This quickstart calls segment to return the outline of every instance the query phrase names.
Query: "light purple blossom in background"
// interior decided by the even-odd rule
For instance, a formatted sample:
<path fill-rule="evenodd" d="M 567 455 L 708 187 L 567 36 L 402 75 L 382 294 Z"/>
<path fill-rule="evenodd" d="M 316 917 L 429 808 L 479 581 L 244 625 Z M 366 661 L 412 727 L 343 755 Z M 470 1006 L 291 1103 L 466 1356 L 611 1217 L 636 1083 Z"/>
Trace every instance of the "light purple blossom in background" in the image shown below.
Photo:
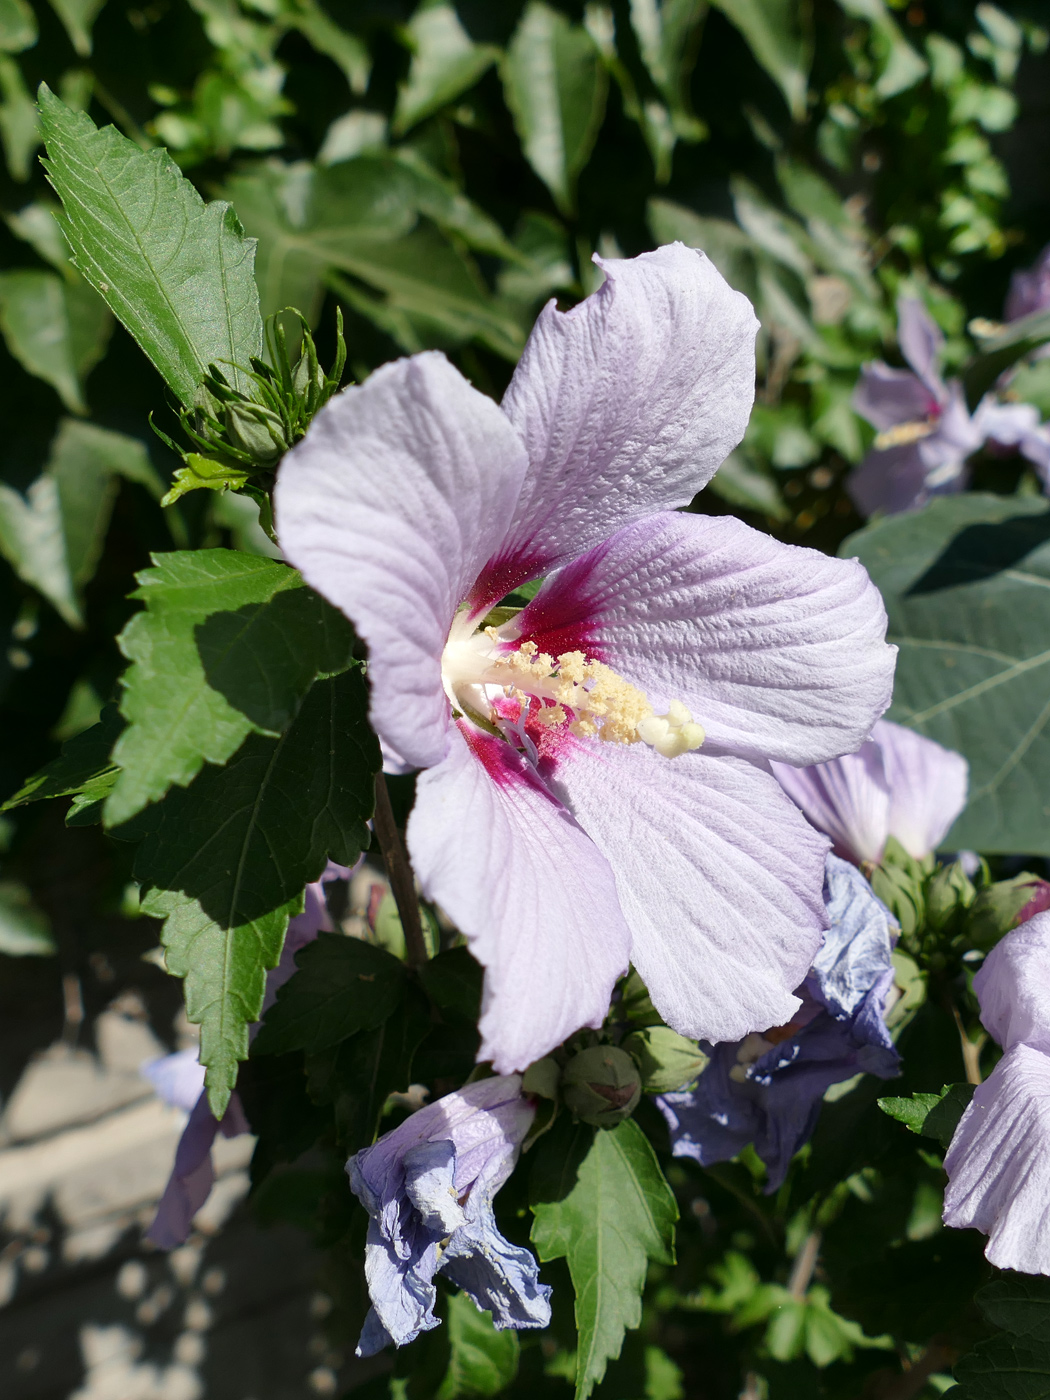
<path fill-rule="evenodd" d="M 492 1208 L 492 1198 L 510 1175 L 535 1115 L 535 1104 L 521 1093 L 520 1075 L 480 1080 L 423 1108 L 346 1163 L 352 1189 L 370 1214 L 364 1270 L 373 1306 L 366 1319 L 357 1350 L 358 1356 L 370 1356 L 392 1342 L 400 1347 L 440 1323 L 433 1310 L 436 1301 L 435 1274 L 440 1272 L 469 1295 L 481 1311 L 491 1311 L 496 1329 L 545 1327 L 550 1323 L 549 1287 L 539 1283 L 537 1261 L 527 1249 L 511 1244 L 498 1232 Z"/>
<path fill-rule="evenodd" d="M 911 370 L 895 369 L 879 361 L 865 364 L 853 396 L 853 409 L 879 430 L 874 445 L 848 479 L 848 490 L 860 510 L 868 516 L 879 510 L 891 514 L 918 508 L 935 495 L 962 491 L 968 483 L 967 459 L 983 446 L 999 452 L 1018 451 L 1034 463 L 1045 485 L 1050 479 L 1050 425 L 1042 425 L 1032 404 L 1000 403 L 993 394 L 986 395 L 971 416 L 960 379 L 944 379 L 938 366 L 944 337 L 919 299 L 902 297 L 898 303 L 898 343 Z"/>
<path fill-rule="evenodd" d="M 1050 307 L 1050 244 L 1047 244 L 1030 268 L 1015 271 L 1012 275 L 1004 310 L 1005 321 L 1010 322 Z"/>
<path fill-rule="evenodd" d="M 187 1240 L 194 1216 L 207 1200 L 215 1179 L 211 1151 L 217 1134 L 231 1138 L 251 1131 L 236 1089 L 220 1122 L 211 1112 L 204 1086 L 205 1069 L 198 1061 L 198 1049 L 192 1048 L 145 1063 L 140 1070 L 162 1100 L 190 1114 L 177 1148 L 173 1169 L 146 1238 L 162 1248 L 171 1249 Z M 277 991 L 295 972 L 295 954 L 322 931 L 332 930 L 324 898 L 324 882 L 348 878 L 354 872 L 331 861 L 320 879 L 306 887 L 303 912 L 290 920 L 279 964 L 267 974 L 262 1014 L 275 1002 Z M 253 1038 L 260 1023 L 256 1021 L 249 1031 Z"/>
<path fill-rule="evenodd" d="M 893 835 L 910 855 L 919 860 L 936 850 L 967 801 L 968 765 L 964 757 L 909 729 L 883 719 L 874 725 L 870 739 L 855 752 L 825 763 L 798 769 L 778 762 L 772 765 L 776 778 L 811 823 L 832 839 L 834 853 L 857 864 L 881 862 L 887 839 Z"/>
<path fill-rule="evenodd" d="M 813 763 L 857 747 L 888 702 L 893 666 L 881 601 L 861 565 L 780 543 L 732 518 L 679 514 L 741 439 L 753 401 L 755 314 L 703 254 L 676 243 L 633 259 L 602 262 L 605 285 L 567 314 L 550 304 L 539 316 L 501 407 L 477 391 L 437 352 L 390 363 L 330 401 L 281 465 L 275 500 L 282 549 L 311 585 L 347 614 L 368 646 L 372 720 L 387 753 L 422 771 L 406 837 L 422 887 L 462 930 L 486 972 L 480 1056 L 502 1073 L 526 1067 L 583 1025 L 600 1026 L 616 979 L 633 961 L 667 1022 L 687 1035 L 727 1040 L 789 1017 L 823 928 L 823 842 L 801 818 L 772 778 L 766 760 Z M 544 587 L 520 614 L 487 628 L 486 616 L 507 593 L 544 574 Z"/>
<path fill-rule="evenodd" d="M 1050 912 L 1037 914 L 1006 935 L 991 952 L 973 980 L 984 1026 L 1006 1052 L 986 1081 L 978 1087 L 956 1130 L 944 1163 L 949 1179 L 944 1205 L 944 1224 L 957 1228 L 976 1228 L 989 1236 L 985 1257 L 999 1268 L 1050 1275 Z"/>
<path fill-rule="evenodd" d="M 689 1156 L 704 1165 L 731 1159 L 751 1142 L 768 1169 L 767 1194 L 780 1188 L 794 1154 L 813 1136 L 825 1090 L 864 1071 L 886 1079 L 898 1074 L 899 1058 L 883 1019 L 893 982 L 891 952 L 898 925 L 855 867 L 829 854 L 827 864 L 825 893 L 830 923 L 823 944 L 799 993 L 803 1006 L 788 1025 L 711 1048 L 711 1060 L 693 1087 L 656 1098 L 670 1129 L 673 1156 Z"/>

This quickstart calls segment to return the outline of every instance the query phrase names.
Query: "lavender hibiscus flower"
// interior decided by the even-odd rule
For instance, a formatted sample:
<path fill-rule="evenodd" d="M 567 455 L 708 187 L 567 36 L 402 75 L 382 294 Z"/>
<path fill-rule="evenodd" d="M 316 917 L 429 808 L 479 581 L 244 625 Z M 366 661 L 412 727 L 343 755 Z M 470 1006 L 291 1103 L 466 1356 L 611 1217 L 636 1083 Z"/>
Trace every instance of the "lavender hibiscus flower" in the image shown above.
<path fill-rule="evenodd" d="M 1012 931 L 992 950 L 973 980 L 984 1026 L 1006 1052 L 986 1081 L 978 1087 L 953 1136 L 944 1164 L 949 1178 L 943 1216 L 946 1226 L 977 1229 L 989 1236 L 985 1255 L 996 1267 L 1050 1275 L 1050 973 L 1050 913 L 1039 913 Z"/>
<path fill-rule="evenodd" d="M 678 514 L 741 438 L 753 402 L 755 315 L 703 254 L 676 244 L 631 260 L 602 262 L 607 282 L 573 311 L 543 310 L 500 407 L 478 392 L 436 352 L 389 364 L 331 401 L 282 464 L 275 496 L 281 547 L 310 583 L 351 618 L 368 647 L 372 721 L 385 746 L 421 773 L 407 840 L 424 891 L 444 907 L 486 969 L 481 1055 L 502 1073 L 524 1068 L 581 1026 L 601 1024 L 615 980 L 633 960 L 667 1022 L 687 1035 L 729 1040 L 788 1018 L 821 933 L 824 842 L 799 816 L 769 773 L 767 759 L 813 763 L 857 747 L 887 703 L 894 669 L 881 601 L 861 565 L 775 542 L 732 518 Z M 516 616 L 490 612 L 512 589 L 546 574 L 540 593 Z"/>
<path fill-rule="evenodd" d="M 204 1086 L 205 1071 L 194 1048 L 148 1062 L 141 1071 L 163 1101 L 190 1113 L 178 1144 L 172 1172 L 146 1237 L 161 1248 L 171 1249 L 187 1240 L 194 1216 L 207 1200 L 215 1179 L 211 1152 L 217 1134 L 231 1138 L 251 1131 L 239 1097 L 235 1090 L 222 1120 L 217 1120 L 211 1112 Z M 332 930 L 322 889 L 326 881 L 349 878 L 351 871 L 330 861 L 320 880 L 306 887 L 303 913 L 291 919 L 278 966 L 267 974 L 263 1013 L 275 1002 L 277 991 L 295 972 L 295 954 L 322 931 Z M 257 1021 L 249 1032 L 253 1037 L 259 1026 Z"/>
<path fill-rule="evenodd" d="M 366 1246 L 366 1277 L 372 1303 L 356 1353 L 368 1357 L 392 1342 L 400 1347 L 436 1325 L 434 1276 L 439 1271 L 469 1295 L 480 1310 L 491 1312 L 496 1329 L 545 1327 L 550 1322 L 549 1287 L 539 1283 L 537 1262 L 528 1250 L 509 1243 L 496 1229 L 492 1198 L 510 1175 L 535 1115 L 535 1104 L 521 1093 L 520 1075 L 480 1080 L 420 1110 L 346 1163 L 352 1189 L 371 1215 Z"/>
<path fill-rule="evenodd" d="M 1046 246 L 1030 268 L 1015 271 L 1012 275 L 1004 309 L 1005 321 L 1010 322 L 1050 307 L 1050 245 Z"/>
<path fill-rule="evenodd" d="M 853 397 L 854 410 L 879 430 L 872 448 L 847 481 L 849 490 L 859 509 L 868 516 L 878 510 L 891 514 L 918 508 L 933 496 L 964 490 L 968 479 L 967 459 L 985 444 L 994 452 L 1018 451 L 1031 460 L 1046 483 L 1050 478 L 1050 428 L 1040 424 L 1038 412 L 1029 404 L 999 402 L 994 395 L 987 394 L 971 416 L 960 379 L 944 379 L 938 366 L 944 337 L 920 301 L 906 296 L 898 302 L 898 343 L 911 370 L 897 370 L 879 361 L 865 365 Z"/>
<path fill-rule="evenodd" d="M 871 738 L 854 753 L 829 762 L 800 769 L 774 762 L 773 770 L 784 789 L 816 828 L 831 837 L 835 853 L 857 864 L 881 862 L 887 839 L 893 835 L 910 855 L 919 860 L 935 851 L 967 801 L 968 763 L 960 755 L 911 730 L 888 721 L 879 721 L 873 728 Z"/>
<path fill-rule="evenodd" d="M 856 868 L 830 854 L 827 859 L 825 895 L 830 923 L 823 944 L 799 993 L 803 1005 L 789 1023 L 733 1043 L 713 1046 L 711 1060 L 693 1087 L 657 1097 L 669 1128 L 674 1156 L 688 1156 L 705 1165 L 730 1159 L 750 1142 L 768 1168 L 767 1193 L 775 1191 L 784 1181 L 791 1159 L 815 1129 L 824 1092 L 832 1085 L 865 1071 L 886 1079 L 898 1073 L 899 1060 L 883 1018 L 893 981 L 891 954 L 896 923 Z"/>

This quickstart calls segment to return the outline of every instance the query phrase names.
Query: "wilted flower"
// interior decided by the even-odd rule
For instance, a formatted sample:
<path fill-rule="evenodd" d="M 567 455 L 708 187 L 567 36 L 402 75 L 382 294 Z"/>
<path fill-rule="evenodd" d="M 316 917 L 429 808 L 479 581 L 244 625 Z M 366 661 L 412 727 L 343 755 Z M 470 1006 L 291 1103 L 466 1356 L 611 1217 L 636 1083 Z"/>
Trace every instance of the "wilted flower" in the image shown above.
<path fill-rule="evenodd" d="M 538 1282 L 538 1265 L 529 1250 L 507 1242 L 496 1227 L 492 1198 L 510 1175 L 535 1115 L 534 1102 L 522 1095 L 520 1075 L 482 1079 L 421 1109 L 346 1163 L 352 1190 L 370 1213 L 365 1270 L 372 1307 L 364 1324 L 357 1353 L 368 1357 L 391 1342 L 401 1346 L 440 1323 L 433 1310 L 436 1301 L 435 1274 L 440 1272 L 471 1297 L 480 1310 L 491 1312 L 496 1329 L 544 1327 L 550 1323 L 549 1287 Z"/>
<path fill-rule="evenodd" d="M 667 1022 L 686 1034 L 725 1039 L 788 1017 L 821 932 L 823 844 L 784 798 L 765 761 L 816 762 L 856 747 L 887 703 L 893 667 L 881 602 L 860 564 L 781 544 L 731 518 L 678 514 L 741 438 L 753 398 L 755 315 L 703 254 L 676 244 L 631 260 L 604 262 L 604 287 L 566 315 L 550 304 L 539 317 L 501 408 L 478 392 L 438 353 L 391 363 L 329 403 L 283 463 L 275 495 L 281 546 L 310 584 L 350 616 L 369 649 L 372 719 L 387 752 L 422 770 L 407 840 L 423 889 L 447 911 L 487 970 L 480 1055 L 503 1073 L 528 1066 L 583 1025 L 600 1026 L 616 979 L 633 960 Z M 508 593 L 542 574 L 547 582 L 522 612 L 491 611 Z"/>
<path fill-rule="evenodd" d="M 692 1088 L 656 1098 L 670 1129 L 673 1155 L 691 1157 L 704 1165 L 731 1159 L 750 1142 L 768 1169 L 767 1193 L 777 1190 L 785 1177 L 792 1157 L 813 1133 L 826 1089 L 863 1071 L 886 1079 L 898 1073 L 899 1059 L 883 1019 L 893 980 L 891 952 L 896 927 L 891 915 L 856 869 L 833 855 L 828 855 L 825 892 L 830 925 L 823 944 L 799 993 L 803 1006 L 789 1024 L 711 1048 L 711 1060 Z"/>
<path fill-rule="evenodd" d="M 865 365 L 853 396 L 853 408 L 879 431 L 871 450 L 849 478 L 849 491 L 861 511 L 869 515 L 879 510 L 890 514 L 917 508 L 934 495 L 958 492 L 968 484 L 967 459 L 983 446 L 1019 451 L 1035 464 L 1045 482 L 1050 472 L 1050 428 L 1039 423 L 1039 414 L 1031 404 L 1000 403 L 992 394 L 987 395 L 971 416 L 960 379 L 944 379 L 938 366 L 944 337 L 919 299 L 903 297 L 898 304 L 898 343 L 911 370 L 897 370 L 879 361 Z"/>
<path fill-rule="evenodd" d="M 190 1114 L 177 1148 L 173 1169 L 146 1238 L 168 1250 L 186 1241 L 195 1215 L 208 1198 L 215 1179 L 211 1153 L 217 1133 L 229 1137 L 251 1132 L 238 1093 L 234 1091 L 221 1122 L 212 1115 L 204 1087 L 205 1070 L 193 1048 L 146 1063 L 140 1070 L 162 1100 Z M 295 973 L 295 954 L 322 931 L 332 929 L 322 891 L 326 881 L 349 877 L 351 871 L 330 861 L 320 880 L 306 887 L 303 913 L 290 920 L 279 965 L 267 974 L 263 1013 L 274 1003 L 278 989 Z M 256 1021 L 249 1034 L 254 1035 L 259 1025 Z"/>
<path fill-rule="evenodd" d="M 976 1228 L 989 1236 L 985 1255 L 996 1267 L 1050 1275 L 1050 973 L 1050 912 L 1037 914 L 1011 932 L 992 950 L 973 980 L 984 1026 L 1006 1052 L 986 1081 L 977 1088 L 955 1131 L 944 1163 L 949 1179 L 944 1206 L 944 1224 L 958 1228 Z"/>
<path fill-rule="evenodd" d="M 881 861 L 887 839 L 894 836 L 911 856 L 919 860 L 936 849 L 967 802 L 968 763 L 960 755 L 905 727 L 881 720 L 873 728 L 871 738 L 855 752 L 829 762 L 800 769 L 777 763 L 771 765 L 782 786 L 816 828 L 832 838 L 835 853 L 856 863 Z"/>

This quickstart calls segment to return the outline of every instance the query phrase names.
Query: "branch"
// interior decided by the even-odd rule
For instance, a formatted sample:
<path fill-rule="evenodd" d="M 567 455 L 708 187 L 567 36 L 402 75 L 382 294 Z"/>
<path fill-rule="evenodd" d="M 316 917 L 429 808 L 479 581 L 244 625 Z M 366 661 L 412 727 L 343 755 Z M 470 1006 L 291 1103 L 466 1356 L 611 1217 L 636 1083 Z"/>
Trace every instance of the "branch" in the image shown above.
<path fill-rule="evenodd" d="M 407 966 L 415 968 L 422 965 L 429 958 L 423 933 L 419 906 L 412 869 L 395 821 L 384 776 L 381 772 L 376 777 L 375 795 L 376 799 L 373 826 L 386 867 L 405 938 Z"/>

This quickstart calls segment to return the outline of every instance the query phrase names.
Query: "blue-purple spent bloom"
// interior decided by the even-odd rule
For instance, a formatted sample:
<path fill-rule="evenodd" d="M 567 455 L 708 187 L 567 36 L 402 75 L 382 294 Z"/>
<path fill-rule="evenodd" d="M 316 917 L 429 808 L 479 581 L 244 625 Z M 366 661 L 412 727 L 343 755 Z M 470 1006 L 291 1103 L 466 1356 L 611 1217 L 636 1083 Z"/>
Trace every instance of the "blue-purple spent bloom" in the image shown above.
<path fill-rule="evenodd" d="M 733 1158 L 750 1142 L 768 1169 L 767 1194 L 776 1190 L 785 1178 L 792 1157 L 813 1135 L 825 1090 L 864 1071 L 888 1079 L 898 1074 L 899 1058 L 883 1018 L 893 982 L 891 955 L 897 924 L 859 872 L 846 861 L 828 855 L 824 896 L 831 924 L 809 974 L 797 993 L 804 1003 L 789 1025 L 712 1047 L 710 1062 L 693 1087 L 658 1097 L 657 1101 L 669 1126 L 674 1156 L 690 1156 L 705 1166 Z"/>
<path fill-rule="evenodd" d="M 372 1306 L 362 1331 L 356 1354 L 369 1357 L 391 1343 L 401 1347 L 437 1325 L 435 1276 L 440 1271 L 492 1317 L 496 1329 L 545 1327 L 550 1323 L 549 1287 L 538 1282 L 538 1263 L 529 1251 L 506 1240 L 495 1225 L 492 1198 L 510 1175 L 535 1115 L 535 1104 L 521 1093 L 521 1076 L 511 1075 L 478 1080 L 420 1110 L 346 1163 L 351 1187 L 370 1214 L 365 1269 Z"/>

